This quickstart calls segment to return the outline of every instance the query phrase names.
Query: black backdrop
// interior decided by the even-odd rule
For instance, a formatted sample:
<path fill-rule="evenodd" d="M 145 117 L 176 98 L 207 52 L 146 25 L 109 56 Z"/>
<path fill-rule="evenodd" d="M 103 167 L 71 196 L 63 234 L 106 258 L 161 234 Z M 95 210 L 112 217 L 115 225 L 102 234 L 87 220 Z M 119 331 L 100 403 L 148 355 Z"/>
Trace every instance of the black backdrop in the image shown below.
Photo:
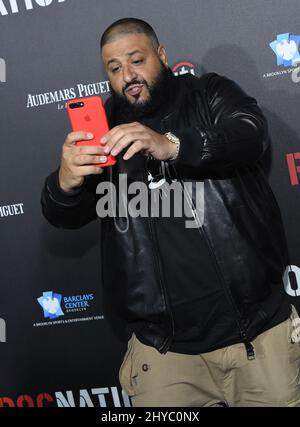
<path fill-rule="evenodd" d="M 0 405 L 33 406 L 129 406 L 128 396 L 120 390 L 117 374 L 126 346 L 118 337 L 107 320 L 102 305 L 100 271 L 100 223 L 96 222 L 74 231 L 55 229 L 48 224 L 41 214 L 40 193 L 45 177 L 58 166 L 62 143 L 70 129 L 64 104 L 69 96 L 74 97 L 101 94 L 105 100 L 108 95 L 107 78 L 100 60 L 99 39 L 104 29 L 115 20 L 129 15 L 150 21 L 167 50 L 170 63 L 176 72 L 193 72 L 198 75 L 212 70 L 234 79 L 250 94 L 257 98 L 269 121 L 272 148 L 266 158 L 270 182 L 282 210 L 290 251 L 290 261 L 285 278 L 286 289 L 295 305 L 299 307 L 300 261 L 299 238 L 299 137 L 300 131 L 298 74 L 295 61 L 299 55 L 300 13 L 299 0 L 174 0 L 31 0 L 0 0 L 0 152 L 0 223 L 1 235 L 0 256 L 1 268 L 0 317 L 6 322 L 6 341 L 0 345 Z M 37 299 L 46 291 L 60 295 L 63 314 L 53 319 L 46 317 Z M 281 44 L 277 58 L 269 43 L 276 40 Z M 73 299 L 77 308 L 69 309 Z M 3 326 L 0 339 L 5 340 Z"/>

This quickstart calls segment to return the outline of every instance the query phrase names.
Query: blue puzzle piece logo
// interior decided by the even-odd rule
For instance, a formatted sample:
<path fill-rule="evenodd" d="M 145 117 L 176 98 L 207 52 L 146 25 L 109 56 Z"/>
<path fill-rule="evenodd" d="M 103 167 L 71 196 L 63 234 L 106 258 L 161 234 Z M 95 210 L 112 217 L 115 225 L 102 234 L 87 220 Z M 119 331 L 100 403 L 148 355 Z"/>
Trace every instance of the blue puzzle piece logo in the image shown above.
<path fill-rule="evenodd" d="M 64 315 L 64 314 L 61 308 L 61 303 L 62 295 L 49 291 L 47 292 L 43 292 L 43 295 L 37 299 L 37 300 L 43 309 L 44 315 L 45 318 L 54 319 L 60 316 Z"/>
<path fill-rule="evenodd" d="M 277 35 L 277 39 L 270 43 L 270 46 L 274 52 L 277 58 L 277 65 L 280 66 L 282 65 L 286 67 L 292 66 L 297 64 L 300 60 L 299 48 L 300 40 L 300 36 L 295 35 L 291 35 L 288 33 Z"/>

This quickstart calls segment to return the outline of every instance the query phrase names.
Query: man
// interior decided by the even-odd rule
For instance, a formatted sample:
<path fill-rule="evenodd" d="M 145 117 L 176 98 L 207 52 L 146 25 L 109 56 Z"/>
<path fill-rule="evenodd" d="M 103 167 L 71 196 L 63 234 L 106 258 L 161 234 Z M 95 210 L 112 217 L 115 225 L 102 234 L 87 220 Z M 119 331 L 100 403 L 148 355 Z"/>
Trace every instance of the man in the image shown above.
<path fill-rule="evenodd" d="M 203 209 L 197 210 L 194 193 L 189 202 L 197 227 L 187 227 L 184 216 L 175 216 L 175 202 L 171 202 L 172 211 L 169 217 L 135 216 L 102 218 L 102 263 L 104 295 L 110 303 L 110 307 L 124 321 L 129 342 L 119 374 L 121 385 L 131 397 L 134 406 L 298 406 L 300 401 L 298 379 L 300 354 L 298 343 L 291 339 L 293 317 L 297 315 L 287 300 L 282 281 L 282 275 L 288 263 L 287 248 L 279 208 L 262 170 L 262 157 L 268 146 L 266 121 L 255 100 L 247 95 L 233 81 L 211 72 L 199 78 L 189 75 L 174 77 L 168 65 L 166 52 L 149 23 L 133 18 L 125 18 L 114 23 L 106 29 L 101 40 L 102 58 L 111 84 L 112 94 L 105 106 L 110 126 L 99 147 L 76 147 L 76 141 L 90 138 L 83 132 L 71 132 L 64 142 L 60 167 L 46 178 L 41 200 L 44 215 L 55 227 L 78 228 L 97 218 L 96 205 L 99 197 L 96 193 L 96 185 L 108 179 L 117 186 L 120 174 L 125 174 L 130 183 L 137 181 L 149 184 L 149 195 L 154 188 L 163 189 L 170 183 L 178 182 L 187 201 L 184 183 L 202 184 Z M 107 153 L 117 156 L 117 165 L 105 168 L 97 167 L 96 163 L 105 162 Z"/>

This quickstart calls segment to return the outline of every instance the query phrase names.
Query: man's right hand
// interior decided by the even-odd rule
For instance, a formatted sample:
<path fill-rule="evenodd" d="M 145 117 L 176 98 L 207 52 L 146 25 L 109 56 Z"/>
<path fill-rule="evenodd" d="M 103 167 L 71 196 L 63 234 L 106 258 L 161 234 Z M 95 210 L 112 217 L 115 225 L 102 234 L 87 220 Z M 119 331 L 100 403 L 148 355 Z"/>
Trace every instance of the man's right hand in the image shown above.
<path fill-rule="evenodd" d="M 62 149 L 61 162 L 59 172 L 59 185 L 63 191 L 68 192 L 82 185 L 85 176 L 93 174 L 99 174 L 103 173 L 103 168 L 94 165 L 107 162 L 107 157 L 104 152 L 104 146 L 77 146 L 75 142 L 83 140 L 90 140 L 94 136 L 85 132 L 70 132 L 67 136 L 63 145 Z"/>

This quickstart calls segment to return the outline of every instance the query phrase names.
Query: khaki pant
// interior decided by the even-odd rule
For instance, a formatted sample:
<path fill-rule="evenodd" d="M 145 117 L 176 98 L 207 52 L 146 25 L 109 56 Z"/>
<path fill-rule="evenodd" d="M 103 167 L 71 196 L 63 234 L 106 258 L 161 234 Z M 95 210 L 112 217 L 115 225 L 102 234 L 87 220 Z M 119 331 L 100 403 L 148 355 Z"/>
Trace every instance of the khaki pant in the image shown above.
<path fill-rule="evenodd" d="M 130 397 L 134 407 L 185 407 L 218 406 L 222 405 L 251 407 L 258 406 L 300 406 L 300 387 L 299 383 L 300 353 L 300 342 L 293 342 L 291 338 L 294 328 L 291 321 L 299 316 L 293 306 L 292 314 L 289 319 L 261 334 L 252 341 L 255 351 L 255 360 L 248 360 L 244 344 L 236 344 L 212 352 L 195 355 L 188 355 L 171 352 L 162 354 L 153 347 L 142 344 L 133 333 L 128 343 L 128 348 L 119 371 L 120 384 Z"/>

